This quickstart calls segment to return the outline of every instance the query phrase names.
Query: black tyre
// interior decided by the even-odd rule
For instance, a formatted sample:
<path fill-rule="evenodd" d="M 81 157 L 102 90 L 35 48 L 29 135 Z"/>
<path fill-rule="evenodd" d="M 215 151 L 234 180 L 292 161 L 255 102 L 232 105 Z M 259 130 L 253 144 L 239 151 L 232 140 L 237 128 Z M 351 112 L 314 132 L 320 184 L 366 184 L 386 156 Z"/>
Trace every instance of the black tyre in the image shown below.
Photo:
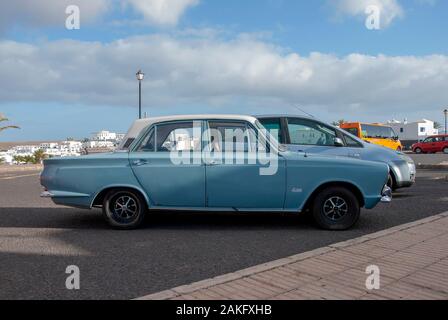
<path fill-rule="evenodd" d="M 131 190 L 119 189 L 115 189 L 106 194 L 103 203 L 103 214 L 107 222 L 114 228 L 127 230 L 139 227 L 143 221 L 147 210 L 146 201 L 139 193 Z"/>
<path fill-rule="evenodd" d="M 443 149 L 443 153 L 448 154 L 448 147 L 446 147 Z"/>
<path fill-rule="evenodd" d="M 393 190 L 395 189 L 395 185 L 393 176 L 389 173 L 387 184 L 387 186 L 391 188 Z"/>
<path fill-rule="evenodd" d="M 422 153 L 422 149 L 418 147 L 414 149 L 414 152 L 418 154 L 421 154 Z"/>
<path fill-rule="evenodd" d="M 346 230 L 352 227 L 358 220 L 360 216 L 360 205 L 357 198 L 352 191 L 342 187 L 330 187 L 320 192 L 313 201 L 313 208 L 312 210 L 314 219 L 319 226 L 320 227 L 327 230 Z"/>

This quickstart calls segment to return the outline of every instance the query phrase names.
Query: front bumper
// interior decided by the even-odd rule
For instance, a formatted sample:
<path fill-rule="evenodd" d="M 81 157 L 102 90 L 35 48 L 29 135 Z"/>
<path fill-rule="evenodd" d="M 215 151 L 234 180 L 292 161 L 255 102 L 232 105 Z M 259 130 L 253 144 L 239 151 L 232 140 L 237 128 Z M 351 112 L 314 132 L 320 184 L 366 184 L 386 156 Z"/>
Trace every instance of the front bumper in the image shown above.
<path fill-rule="evenodd" d="M 408 161 L 402 160 L 404 161 L 397 161 L 389 164 L 392 172 L 393 172 L 395 180 L 395 187 L 398 188 L 408 187 L 412 186 L 415 182 L 416 176 L 416 167 L 414 162 Z"/>

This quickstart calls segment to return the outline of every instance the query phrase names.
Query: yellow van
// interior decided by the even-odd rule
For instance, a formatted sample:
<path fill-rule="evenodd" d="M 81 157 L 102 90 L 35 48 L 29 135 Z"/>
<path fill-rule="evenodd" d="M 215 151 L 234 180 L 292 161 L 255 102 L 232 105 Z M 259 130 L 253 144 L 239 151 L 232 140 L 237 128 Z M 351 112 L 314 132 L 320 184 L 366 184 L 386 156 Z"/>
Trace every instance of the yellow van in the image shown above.
<path fill-rule="evenodd" d="M 352 134 L 368 142 L 386 147 L 394 150 L 401 151 L 402 149 L 402 145 L 397 135 L 391 127 L 375 123 L 371 124 L 356 122 L 351 123 L 344 123 L 339 126 L 343 129 Z"/>

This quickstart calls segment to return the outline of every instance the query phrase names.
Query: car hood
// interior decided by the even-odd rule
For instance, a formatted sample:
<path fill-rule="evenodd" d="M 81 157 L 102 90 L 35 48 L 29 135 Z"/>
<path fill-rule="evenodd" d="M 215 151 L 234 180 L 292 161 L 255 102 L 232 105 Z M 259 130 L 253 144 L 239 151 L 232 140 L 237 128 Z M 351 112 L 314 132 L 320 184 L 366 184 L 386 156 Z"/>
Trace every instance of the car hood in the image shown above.
<path fill-rule="evenodd" d="M 310 161 L 315 161 L 316 163 L 332 165 L 355 166 L 363 167 L 368 166 L 380 167 L 387 166 L 384 162 L 364 160 L 342 156 L 329 155 L 323 154 L 312 153 L 289 151 L 279 153 L 282 157 L 289 161 L 300 160 L 306 159 Z"/>

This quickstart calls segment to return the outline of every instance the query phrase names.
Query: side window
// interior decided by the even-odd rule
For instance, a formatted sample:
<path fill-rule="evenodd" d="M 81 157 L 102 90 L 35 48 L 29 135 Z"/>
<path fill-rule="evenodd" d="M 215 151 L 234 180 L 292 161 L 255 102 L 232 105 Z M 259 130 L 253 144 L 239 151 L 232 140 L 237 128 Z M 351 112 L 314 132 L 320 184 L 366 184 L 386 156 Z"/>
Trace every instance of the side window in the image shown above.
<path fill-rule="evenodd" d="M 246 123 L 240 122 L 211 121 L 209 122 L 209 135 L 211 152 L 251 152 L 256 150 L 256 145 L 255 134 L 250 132 L 251 131 Z"/>
<path fill-rule="evenodd" d="M 305 119 L 299 119 L 289 118 L 288 121 L 288 128 L 291 141 L 291 144 L 305 145 L 328 146 L 335 146 L 335 139 L 337 136 L 335 130 L 329 127 L 314 121 Z"/>
<path fill-rule="evenodd" d="M 154 129 L 151 129 L 146 135 L 140 143 L 135 150 L 137 152 L 154 152 Z"/>
<path fill-rule="evenodd" d="M 201 143 L 200 130 L 199 132 L 199 136 L 195 137 L 193 128 L 194 124 L 193 122 L 180 122 L 178 123 L 174 123 L 157 125 L 156 144 L 156 148 L 157 152 L 185 151 L 201 151 Z"/>
<path fill-rule="evenodd" d="M 349 136 L 344 134 L 344 136 L 347 146 L 349 147 L 362 148 L 362 144 Z"/>
<path fill-rule="evenodd" d="M 129 148 L 133 142 L 134 142 L 135 138 L 128 138 L 124 144 L 122 148 L 123 149 L 129 149 Z"/>
<path fill-rule="evenodd" d="M 269 131 L 271 135 L 277 139 L 279 143 L 284 143 L 284 137 L 282 136 L 281 123 L 280 118 L 271 118 L 267 119 L 260 119 L 259 122 Z"/>

